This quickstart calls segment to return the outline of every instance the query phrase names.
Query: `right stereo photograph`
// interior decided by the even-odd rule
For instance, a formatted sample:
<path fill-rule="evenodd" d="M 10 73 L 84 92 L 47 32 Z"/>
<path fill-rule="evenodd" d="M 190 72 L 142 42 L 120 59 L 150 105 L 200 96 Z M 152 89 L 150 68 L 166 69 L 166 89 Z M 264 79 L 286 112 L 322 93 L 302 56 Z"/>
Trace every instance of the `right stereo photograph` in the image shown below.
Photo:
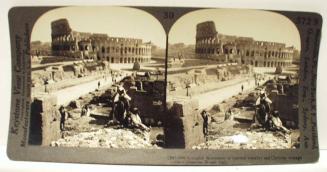
<path fill-rule="evenodd" d="M 226 9 L 203 9 L 188 13 L 178 19 L 171 29 L 168 36 L 167 73 L 167 110 L 168 116 L 165 129 L 166 145 L 172 145 L 176 147 L 195 149 L 296 149 L 300 147 L 300 132 L 298 122 L 298 102 L 301 41 L 299 31 L 292 21 L 280 14 L 271 11 Z"/>

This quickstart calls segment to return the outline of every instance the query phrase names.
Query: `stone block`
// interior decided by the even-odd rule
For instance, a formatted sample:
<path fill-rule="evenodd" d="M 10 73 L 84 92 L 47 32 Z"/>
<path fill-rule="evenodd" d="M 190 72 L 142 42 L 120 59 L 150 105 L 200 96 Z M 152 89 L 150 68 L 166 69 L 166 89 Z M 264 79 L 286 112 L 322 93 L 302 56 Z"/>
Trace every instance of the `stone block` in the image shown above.
<path fill-rule="evenodd" d="M 81 102 L 78 100 L 74 100 L 70 102 L 69 105 L 71 108 L 81 108 Z"/>
<path fill-rule="evenodd" d="M 30 128 L 29 139 L 29 143 L 33 145 L 42 145 L 47 146 L 51 143 L 50 142 L 58 139 L 61 137 L 60 130 L 60 114 L 58 110 L 58 108 L 55 103 L 56 101 L 56 97 L 51 96 L 47 95 L 42 96 L 44 97 L 38 97 L 34 99 L 31 105 Z"/>
<path fill-rule="evenodd" d="M 56 96 L 46 95 L 42 95 L 44 96 L 36 97 L 35 97 L 33 102 L 34 104 L 34 108 L 36 108 L 35 110 L 39 111 L 40 112 L 45 112 L 49 110 L 52 110 L 55 105 L 56 107 L 57 102 L 57 98 Z"/>
<path fill-rule="evenodd" d="M 164 123 L 164 127 L 165 143 L 167 147 L 172 148 L 185 148 L 189 149 L 193 146 L 204 142 L 203 125 L 203 120 L 198 109 L 199 105 L 197 100 L 185 99 L 187 100 L 179 100 L 172 103 L 167 101 L 168 107 L 167 105 L 168 114 Z"/>
<path fill-rule="evenodd" d="M 171 115 L 181 117 L 185 116 L 189 114 L 192 114 L 198 110 L 199 105 L 199 101 L 195 99 L 187 99 L 185 100 L 178 100 L 174 102 L 172 107 L 170 111 L 171 111 Z"/>

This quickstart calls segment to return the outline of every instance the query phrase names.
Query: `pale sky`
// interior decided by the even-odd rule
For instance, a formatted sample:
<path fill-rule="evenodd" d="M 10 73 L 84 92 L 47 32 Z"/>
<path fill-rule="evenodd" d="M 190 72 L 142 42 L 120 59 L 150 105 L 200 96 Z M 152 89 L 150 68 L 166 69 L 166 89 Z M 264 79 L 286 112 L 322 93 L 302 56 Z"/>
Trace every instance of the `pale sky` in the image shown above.
<path fill-rule="evenodd" d="M 169 43 L 173 44 L 182 42 L 186 44 L 195 44 L 196 26 L 198 23 L 211 20 L 215 23 L 218 33 L 222 34 L 240 36 L 252 37 L 256 40 L 263 41 L 271 41 L 275 42 L 286 43 L 286 46 L 293 46 L 300 51 L 300 36 L 298 31 L 295 25 L 287 18 L 277 13 L 267 11 L 236 9 L 206 9 L 204 10 L 200 10 L 189 13 L 181 17 L 173 26 L 170 31 L 169 36 Z"/>
<path fill-rule="evenodd" d="M 51 22 L 58 19 L 63 18 L 67 18 L 71 28 L 75 31 L 97 33 L 105 33 L 113 37 L 122 37 L 139 38 L 146 42 L 150 41 L 161 48 L 165 48 L 165 32 L 158 20 L 148 13 L 137 9 L 125 7 L 102 7 L 98 6 L 96 7 L 64 7 L 48 11 L 40 17 L 34 25 L 31 37 L 31 41 L 51 42 Z"/>

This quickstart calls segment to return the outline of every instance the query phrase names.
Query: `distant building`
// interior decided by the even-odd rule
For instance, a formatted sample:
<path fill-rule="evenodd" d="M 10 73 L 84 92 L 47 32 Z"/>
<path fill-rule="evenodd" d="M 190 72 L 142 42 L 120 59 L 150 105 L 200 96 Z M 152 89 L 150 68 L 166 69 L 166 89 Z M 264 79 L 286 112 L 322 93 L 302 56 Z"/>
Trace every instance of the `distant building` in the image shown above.
<path fill-rule="evenodd" d="M 151 42 L 146 43 L 142 42 L 142 39 L 126 38 L 114 37 L 110 37 L 106 34 L 98 34 L 82 32 L 76 32 L 71 29 L 67 19 L 59 19 L 51 23 L 51 31 L 52 41 L 51 45 L 52 55 L 57 56 L 63 56 L 76 58 L 83 59 L 88 59 L 103 60 L 107 61 L 111 63 L 121 63 L 146 62 L 150 61 L 151 57 Z"/>
<path fill-rule="evenodd" d="M 271 67 L 282 66 L 282 67 L 291 65 L 293 60 L 294 54 L 297 50 L 293 47 L 288 47 L 283 43 L 272 42 L 262 41 L 257 41 L 250 37 L 241 37 L 218 34 L 215 25 L 213 21 L 208 21 L 201 23 L 197 24 L 196 37 L 196 43 L 195 52 L 197 58 L 203 58 L 210 59 L 222 62 L 236 62 L 242 64 L 248 64 L 252 65 L 256 67 Z"/>
<path fill-rule="evenodd" d="M 30 45 L 30 52 L 31 56 L 47 56 L 51 55 L 51 44 L 49 42 L 33 41 L 32 41 Z"/>

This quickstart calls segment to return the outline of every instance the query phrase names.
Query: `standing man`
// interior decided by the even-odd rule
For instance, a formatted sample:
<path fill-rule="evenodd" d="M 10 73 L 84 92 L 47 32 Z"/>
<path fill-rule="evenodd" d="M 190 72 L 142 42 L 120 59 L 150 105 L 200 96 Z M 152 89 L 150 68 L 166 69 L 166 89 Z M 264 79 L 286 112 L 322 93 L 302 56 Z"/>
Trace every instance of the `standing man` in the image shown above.
<path fill-rule="evenodd" d="M 66 111 L 63 105 L 61 105 L 59 109 L 60 115 L 61 115 L 60 122 L 60 130 L 63 131 L 64 131 L 65 127 L 66 112 Z"/>
<path fill-rule="evenodd" d="M 241 90 L 243 93 L 244 88 L 243 83 L 241 86 Z"/>
<path fill-rule="evenodd" d="M 205 110 L 204 109 L 201 113 L 201 115 L 203 119 L 203 132 L 204 136 L 207 136 L 208 134 L 208 128 L 209 116 L 210 114 Z"/>

